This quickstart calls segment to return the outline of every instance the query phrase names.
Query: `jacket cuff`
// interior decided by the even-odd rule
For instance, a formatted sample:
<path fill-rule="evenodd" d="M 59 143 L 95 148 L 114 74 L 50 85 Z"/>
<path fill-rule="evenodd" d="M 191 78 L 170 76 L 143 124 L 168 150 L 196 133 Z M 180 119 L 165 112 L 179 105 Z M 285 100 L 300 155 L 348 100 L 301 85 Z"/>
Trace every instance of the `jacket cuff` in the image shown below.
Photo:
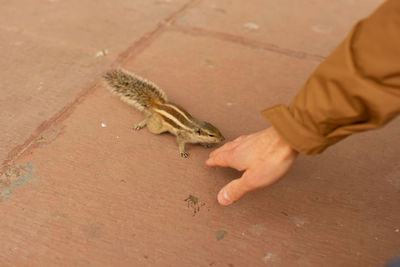
<path fill-rule="evenodd" d="M 261 113 L 272 125 L 277 131 L 289 144 L 293 149 L 301 153 L 309 155 L 313 155 L 318 154 L 322 152 L 330 145 L 324 137 L 317 134 L 304 127 L 301 123 L 296 120 L 286 106 L 282 104 L 280 104 L 264 110 Z"/>

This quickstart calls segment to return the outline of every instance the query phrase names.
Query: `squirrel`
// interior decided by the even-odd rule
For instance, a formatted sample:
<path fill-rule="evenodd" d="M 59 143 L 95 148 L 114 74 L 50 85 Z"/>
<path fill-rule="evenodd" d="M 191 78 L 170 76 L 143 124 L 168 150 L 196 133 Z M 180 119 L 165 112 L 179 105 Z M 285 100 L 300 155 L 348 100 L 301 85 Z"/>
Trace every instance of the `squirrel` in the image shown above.
<path fill-rule="evenodd" d="M 183 108 L 168 101 L 165 93 L 155 84 L 125 70 L 121 69 L 116 69 L 108 72 L 103 76 L 106 82 L 108 89 L 114 94 L 120 96 L 121 100 L 133 106 L 146 115 L 146 118 L 133 126 L 133 130 L 139 130 L 146 126 L 151 133 L 158 134 L 168 132 L 176 136 L 180 155 L 184 158 L 188 158 L 188 154 L 185 150 L 185 143 L 199 143 L 206 147 L 211 147 L 212 144 L 221 142 L 225 139 L 218 129 L 208 122 L 198 120 L 192 116 Z"/>

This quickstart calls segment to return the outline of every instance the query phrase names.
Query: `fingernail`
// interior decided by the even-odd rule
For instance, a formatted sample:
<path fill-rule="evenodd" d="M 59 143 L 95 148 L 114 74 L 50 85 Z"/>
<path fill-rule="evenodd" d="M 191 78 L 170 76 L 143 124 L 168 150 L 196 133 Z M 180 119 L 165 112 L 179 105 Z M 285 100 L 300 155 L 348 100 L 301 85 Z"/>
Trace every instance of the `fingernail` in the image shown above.
<path fill-rule="evenodd" d="M 223 189 L 220 194 L 222 197 L 220 199 L 220 203 L 224 205 L 228 205 L 231 204 L 232 200 L 231 202 L 231 199 L 228 194 L 226 189 Z"/>

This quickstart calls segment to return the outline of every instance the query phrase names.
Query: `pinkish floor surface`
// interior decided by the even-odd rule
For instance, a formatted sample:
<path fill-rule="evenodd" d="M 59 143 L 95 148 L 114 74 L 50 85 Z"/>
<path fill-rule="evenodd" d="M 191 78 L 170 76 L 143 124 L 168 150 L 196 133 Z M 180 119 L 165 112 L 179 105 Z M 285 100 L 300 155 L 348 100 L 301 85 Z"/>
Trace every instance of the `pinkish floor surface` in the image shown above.
<path fill-rule="evenodd" d="M 0 266 L 381 266 L 400 254 L 400 119 L 395 120 L 381 130 L 360 134 L 347 139 L 318 157 L 301 156 L 285 179 L 270 187 L 250 194 L 231 207 L 220 207 L 215 196 L 223 185 L 241 174 L 229 169 L 207 168 L 204 163 L 210 151 L 200 146 L 188 146 L 189 159 L 179 158 L 174 137 L 167 135 L 154 136 L 146 130 L 135 132 L 130 127 L 144 116 L 112 95 L 101 84 L 101 74 L 114 67 L 123 67 L 153 81 L 165 90 L 170 99 L 188 109 L 196 116 L 211 121 L 230 139 L 265 128 L 269 124 L 258 112 L 276 103 L 288 103 L 313 71 L 344 37 L 354 23 L 374 10 L 383 0 L 293 1 L 171 0 L 127 1 L 49 0 L 35 1 L 5 1 L 0 8 L 0 161 L 3 167 L 0 176 Z M 198 200 L 197 205 L 184 200 L 190 196 Z"/>

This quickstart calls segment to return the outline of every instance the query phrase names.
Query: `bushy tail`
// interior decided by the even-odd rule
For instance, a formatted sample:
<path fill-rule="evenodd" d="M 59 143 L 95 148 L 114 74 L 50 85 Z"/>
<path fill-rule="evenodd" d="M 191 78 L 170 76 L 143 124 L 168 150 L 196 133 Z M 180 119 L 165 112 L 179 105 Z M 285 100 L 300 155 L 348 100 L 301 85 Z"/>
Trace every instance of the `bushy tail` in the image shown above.
<path fill-rule="evenodd" d="M 103 76 L 107 84 L 110 91 L 119 96 L 120 96 L 123 101 L 134 106 L 141 111 L 146 111 L 150 108 L 157 103 L 163 103 L 168 102 L 165 93 L 154 84 L 140 77 L 121 69 L 116 69 L 108 72 Z"/>

